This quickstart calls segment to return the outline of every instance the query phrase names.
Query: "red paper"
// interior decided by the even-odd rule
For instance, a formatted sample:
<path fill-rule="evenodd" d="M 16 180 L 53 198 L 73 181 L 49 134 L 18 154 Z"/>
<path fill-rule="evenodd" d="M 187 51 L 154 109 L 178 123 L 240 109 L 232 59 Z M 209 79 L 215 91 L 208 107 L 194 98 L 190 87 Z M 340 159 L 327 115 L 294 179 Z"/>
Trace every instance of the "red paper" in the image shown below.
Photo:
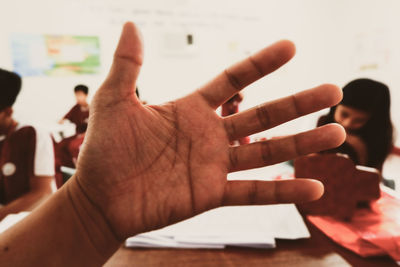
<path fill-rule="evenodd" d="M 354 214 L 350 222 L 341 221 L 328 216 L 307 216 L 307 219 L 334 241 L 363 257 L 374 256 L 388 254 L 396 261 L 400 262 L 400 200 L 397 198 L 383 191 L 380 199 L 371 203 L 371 208 L 358 209 Z"/>
<path fill-rule="evenodd" d="M 328 153 L 329 154 L 314 154 L 303 157 L 297 158 L 294 163 L 295 169 L 295 176 L 299 178 L 309 177 L 319 180 L 324 184 L 325 190 L 324 195 L 318 200 L 296 205 L 302 214 L 332 216 L 340 220 L 351 219 L 358 205 L 362 203 L 366 204 L 373 200 L 380 199 L 380 189 L 379 185 L 381 178 L 380 173 L 375 169 L 355 165 L 353 161 L 344 155 Z"/>

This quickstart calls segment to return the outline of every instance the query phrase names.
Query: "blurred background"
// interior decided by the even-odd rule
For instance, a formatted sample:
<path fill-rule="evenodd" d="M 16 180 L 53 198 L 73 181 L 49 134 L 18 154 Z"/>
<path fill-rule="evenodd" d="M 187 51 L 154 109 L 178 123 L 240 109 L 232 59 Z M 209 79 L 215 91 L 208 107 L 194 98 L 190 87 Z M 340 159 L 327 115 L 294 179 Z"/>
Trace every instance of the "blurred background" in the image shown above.
<path fill-rule="evenodd" d="M 41 126 L 50 130 L 75 102 L 73 89 L 76 84 L 88 84 L 91 97 L 107 75 L 123 23 L 127 21 L 134 21 L 143 33 L 145 52 L 145 62 L 138 82 L 141 98 L 150 104 L 157 104 L 186 95 L 213 77 L 232 63 L 280 39 L 290 39 L 297 45 L 297 54 L 294 59 L 278 71 L 245 89 L 241 110 L 327 82 L 343 86 L 349 81 L 361 77 L 376 79 L 387 84 L 391 90 L 392 102 L 392 118 L 396 128 L 400 129 L 400 38 L 398 33 L 400 2 L 395 0 L 374 1 L 370 0 L 301 0 L 249 0 L 245 1 L 227 0 L 212 1 L 180 0 L 34 0 L 13 0 L 0 8 L 0 67 L 16 71 L 23 76 L 23 89 L 14 107 L 16 120 Z M 314 127 L 322 111 L 271 130 L 260 135 L 268 137 L 296 132 Z M 396 145 L 400 144 L 398 137 Z"/>

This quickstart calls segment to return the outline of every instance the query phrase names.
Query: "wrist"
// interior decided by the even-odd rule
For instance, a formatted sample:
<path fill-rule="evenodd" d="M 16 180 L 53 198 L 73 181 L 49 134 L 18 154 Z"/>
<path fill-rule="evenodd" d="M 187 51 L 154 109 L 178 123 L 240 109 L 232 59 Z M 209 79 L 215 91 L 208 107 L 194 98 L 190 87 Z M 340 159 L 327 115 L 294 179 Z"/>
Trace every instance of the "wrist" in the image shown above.
<path fill-rule="evenodd" d="M 93 248 L 100 258 L 102 260 L 106 261 L 121 245 L 121 241 L 118 240 L 107 220 L 107 219 L 95 203 L 87 196 L 82 188 L 79 184 L 77 177 L 73 176 L 70 181 L 63 186 L 64 193 L 71 205 L 70 205 L 73 210 L 77 221 L 81 226 L 90 242 L 93 246 Z"/>
<path fill-rule="evenodd" d="M 36 209 L 26 218 L 0 235 L 0 266 L 22 266 L 27 264 L 45 266 L 100 266 L 105 263 L 108 259 L 120 246 L 121 242 L 118 242 L 114 237 L 104 218 L 97 210 L 80 189 L 74 177 L 51 197 L 51 198 Z M 52 251 L 55 253 L 48 253 Z"/>

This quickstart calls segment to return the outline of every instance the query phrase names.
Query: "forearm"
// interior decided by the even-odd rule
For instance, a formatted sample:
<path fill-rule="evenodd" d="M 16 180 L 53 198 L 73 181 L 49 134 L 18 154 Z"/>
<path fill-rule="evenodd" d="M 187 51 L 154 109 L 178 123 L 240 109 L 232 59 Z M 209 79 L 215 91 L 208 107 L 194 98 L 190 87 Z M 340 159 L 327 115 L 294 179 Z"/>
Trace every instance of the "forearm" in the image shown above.
<path fill-rule="evenodd" d="M 22 196 L 4 206 L 4 207 L 0 208 L 0 220 L 1 220 L 9 214 L 13 213 L 17 213 L 23 211 L 29 211 L 40 205 L 41 203 L 49 197 L 51 192 L 47 193 L 39 192 L 28 192 Z"/>
<path fill-rule="evenodd" d="M 66 184 L 45 203 L 33 212 L 25 219 L 16 225 L 0 235 L 0 266 L 40 265 L 41 266 L 100 266 L 117 250 L 121 243 L 116 240 L 105 219 L 79 189 L 74 178 Z"/>

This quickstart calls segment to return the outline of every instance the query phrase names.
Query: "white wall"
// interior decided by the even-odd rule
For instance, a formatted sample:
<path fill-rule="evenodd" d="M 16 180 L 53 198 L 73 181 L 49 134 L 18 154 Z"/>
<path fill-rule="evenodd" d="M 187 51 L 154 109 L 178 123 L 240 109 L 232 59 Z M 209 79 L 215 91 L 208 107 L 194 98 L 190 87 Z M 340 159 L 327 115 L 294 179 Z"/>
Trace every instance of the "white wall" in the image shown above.
<path fill-rule="evenodd" d="M 253 0 L 243 1 L 223 0 L 217 1 L 171 0 L 146 1 L 132 0 L 13 0 L 2 6 L 0 13 L 0 67 L 12 69 L 9 41 L 10 33 L 66 34 L 77 35 L 99 35 L 101 42 L 103 72 L 99 75 L 91 75 L 64 77 L 24 77 L 23 90 L 15 105 L 16 117 L 22 121 L 45 125 L 50 128 L 74 103 L 72 89 L 78 83 L 88 84 L 92 94 L 101 83 L 107 73 L 123 21 L 130 20 L 137 22 L 144 34 L 145 48 L 145 62 L 139 82 L 142 98 L 150 103 L 160 103 L 187 94 L 211 78 L 226 66 L 256 50 L 279 39 L 290 39 L 297 44 L 297 56 L 282 69 L 245 90 L 245 99 L 242 109 L 279 97 L 327 82 L 335 83 L 341 86 L 353 78 L 368 77 L 384 81 L 391 88 L 393 107 L 392 114 L 395 125 L 400 129 L 400 76 L 396 74 L 400 67 L 400 38 L 397 32 L 400 18 L 396 13 L 400 8 L 400 2 L 393 0 L 376 1 L 372 0 L 338 0 L 334 1 L 324 0 Z M 268 132 L 267 135 L 287 134 L 312 127 L 319 115 L 313 115 Z M 164 48 L 166 36 L 183 36 L 187 34 L 194 34 L 194 46 L 183 51 Z"/>

